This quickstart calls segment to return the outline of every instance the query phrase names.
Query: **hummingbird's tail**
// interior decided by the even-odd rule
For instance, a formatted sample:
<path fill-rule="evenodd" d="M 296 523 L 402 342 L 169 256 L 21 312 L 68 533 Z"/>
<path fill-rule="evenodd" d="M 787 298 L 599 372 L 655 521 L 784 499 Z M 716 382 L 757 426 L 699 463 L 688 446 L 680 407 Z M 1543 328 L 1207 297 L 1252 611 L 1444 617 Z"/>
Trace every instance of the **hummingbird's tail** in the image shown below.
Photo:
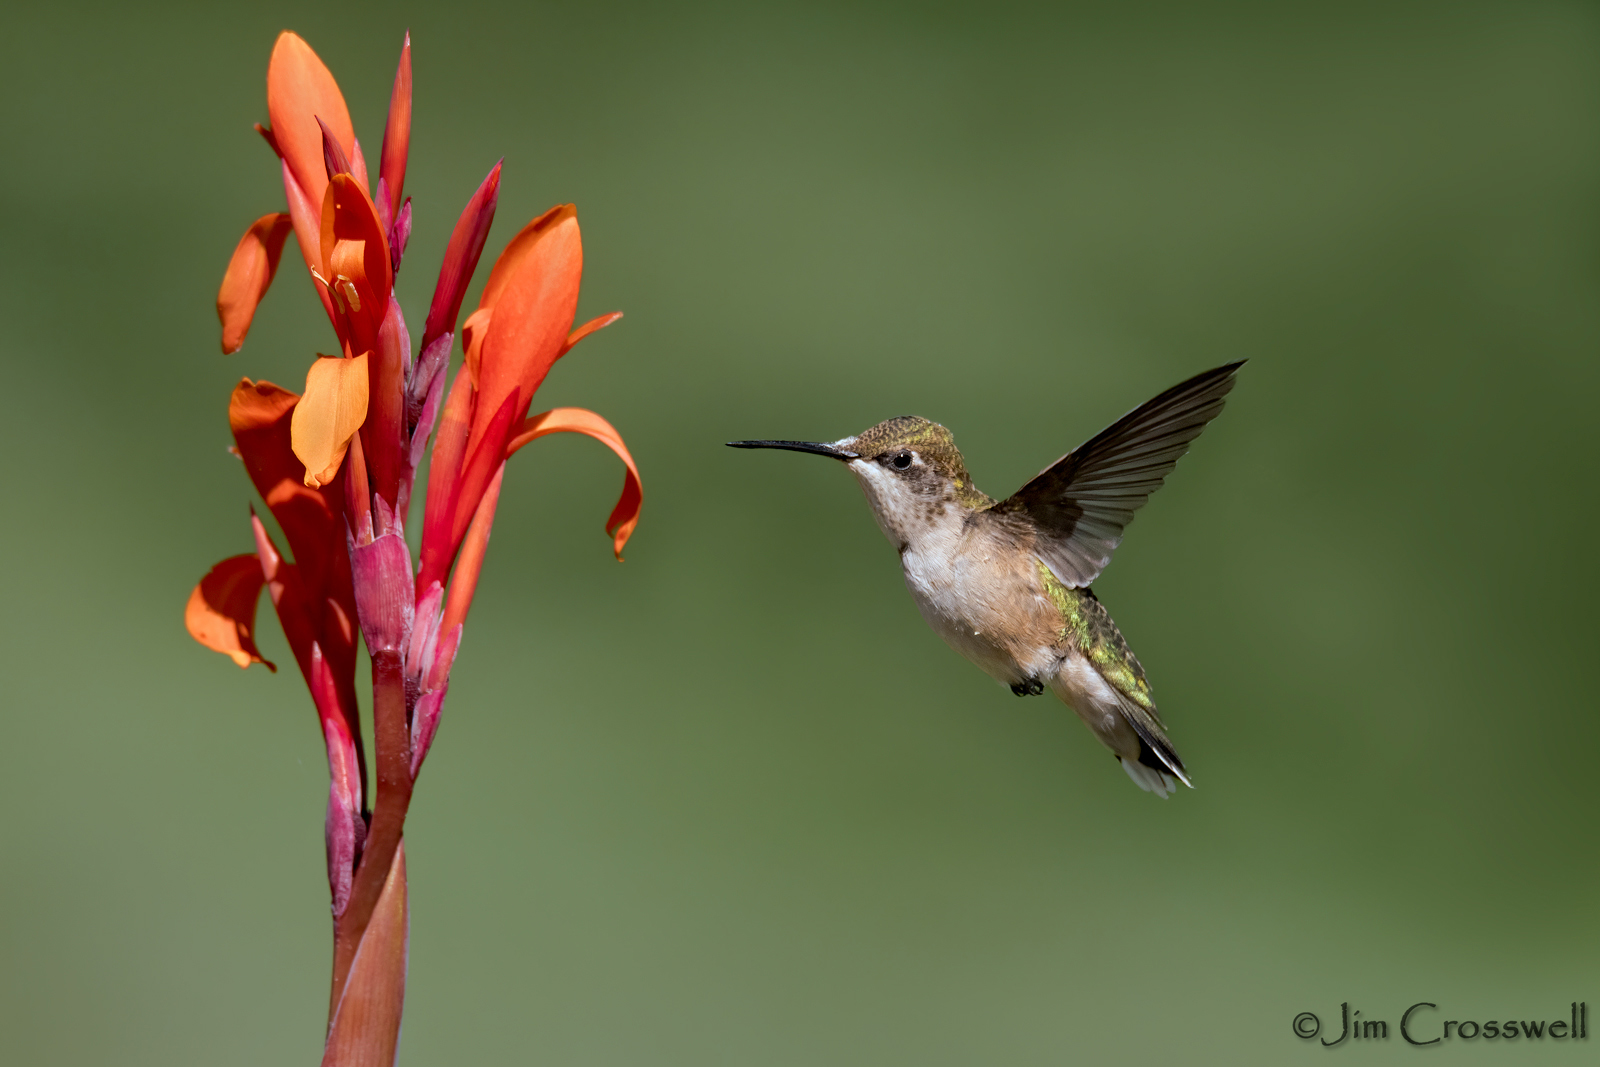
<path fill-rule="evenodd" d="M 1048 685 L 1066 705 L 1074 710 L 1095 735 L 1118 758 L 1129 777 L 1144 790 L 1166 799 L 1180 782 L 1192 788 L 1185 766 L 1169 740 L 1152 703 L 1141 704 L 1103 675 L 1085 656 L 1069 653 Z"/>
<path fill-rule="evenodd" d="M 1120 762 L 1131 779 L 1143 789 L 1164 799 L 1175 791 L 1179 781 L 1192 788 L 1183 763 L 1168 739 L 1158 720 L 1152 714 L 1123 697 L 1121 701 L 1123 716 L 1138 735 L 1139 749 L 1137 761 L 1119 756 Z"/>
<path fill-rule="evenodd" d="M 1158 770 L 1142 762 L 1135 762 L 1126 758 L 1119 758 L 1121 765 L 1133 782 L 1145 791 L 1153 793 L 1163 799 L 1176 792 L 1178 781 L 1172 774 L 1162 770 Z"/>

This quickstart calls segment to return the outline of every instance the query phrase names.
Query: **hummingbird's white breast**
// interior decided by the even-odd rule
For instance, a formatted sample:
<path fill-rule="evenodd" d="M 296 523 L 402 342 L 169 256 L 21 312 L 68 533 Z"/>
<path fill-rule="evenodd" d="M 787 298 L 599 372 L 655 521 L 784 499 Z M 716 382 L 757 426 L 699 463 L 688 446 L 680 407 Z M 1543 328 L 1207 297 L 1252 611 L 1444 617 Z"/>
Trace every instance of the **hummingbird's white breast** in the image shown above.
<path fill-rule="evenodd" d="M 1061 657 L 1055 637 L 1059 624 L 1037 578 L 1037 564 L 1032 552 L 1017 544 L 984 515 L 959 504 L 952 493 L 929 494 L 864 458 L 850 462 L 883 533 L 898 548 L 907 587 L 926 622 L 953 648 L 990 675 L 1009 685 L 1054 675 Z"/>

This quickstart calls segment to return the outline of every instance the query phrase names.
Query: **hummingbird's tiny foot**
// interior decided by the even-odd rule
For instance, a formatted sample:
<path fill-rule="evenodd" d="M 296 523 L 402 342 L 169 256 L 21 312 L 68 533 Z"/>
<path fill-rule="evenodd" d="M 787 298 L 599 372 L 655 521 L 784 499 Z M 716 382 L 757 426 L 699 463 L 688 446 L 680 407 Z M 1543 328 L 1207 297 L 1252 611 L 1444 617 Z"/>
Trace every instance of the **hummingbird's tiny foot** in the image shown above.
<path fill-rule="evenodd" d="M 1024 682 L 1011 684 L 1010 688 L 1013 693 L 1020 697 L 1036 695 L 1041 695 L 1045 688 L 1043 682 L 1036 678 L 1030 678 Z"/>

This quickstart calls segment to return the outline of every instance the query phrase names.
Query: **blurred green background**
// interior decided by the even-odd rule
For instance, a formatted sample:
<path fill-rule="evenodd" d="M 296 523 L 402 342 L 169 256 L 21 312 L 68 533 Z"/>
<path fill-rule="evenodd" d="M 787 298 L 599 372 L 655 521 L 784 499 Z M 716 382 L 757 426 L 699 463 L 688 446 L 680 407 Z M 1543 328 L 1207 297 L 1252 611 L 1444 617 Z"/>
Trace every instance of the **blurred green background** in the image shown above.
<path fill-rule="evenodd" d="M 535 405 L 594 407 L 621 429 L 644 471 L 644 519 L 620 567 L 600 529 L 622 479 L 609 452 L 577 436 L 541 441 L 512 463 L 484 581 L 409 826 L 413 919 L 404 1064 L 1286 1064 L 1323 1054 L 1290 1033 L 1297 1011 L 1387 1019 L 1426 999 L 1450 1019 L 1561 1018 L 1574 999 L 1598 1012 L 1595 469 L 1600 443 L 1600 8 L 1582 3 L 1419 5 L 931 5 L 295 4 L 9 8 L 0 19 L 0 345 L 4 360 L 0 757 L 0 1061 L 18 1064 L 310 1064 L 319 1055 L 330 953 L 321 825 L 327 777 L 311 703 L 295 670 L 242 672 L 185 636 L 184 598 L 212 561 L 248 549 L 249 484 L 227 447 L 226 395 L 241 374 L 299 387 L 312 353 L 333 338 L 291 251 L 242 354 L 219 356 L 213 295 L 234 242 L 253 218 L 284 203 L 276 164 L 254 133 L 274 34 L 299 30 L 338 76 L 372 158 L 404 29 L 415 42 L 414 235 L 398 287 L 416 331 L 458 207 L 502 153 L 507 165 L 491 255 L 524 220 L 564 199 L 580 205 L 588 267 L 580 318 L 621 307 L 628 317 L 559 364 Z M 736 437 L 835 438 L 901 413 L 951 425 L 981 486 L 1000 496 L 1131 406 L 1195 371 L 1249 357 L 1227 410 L 1141 515 L 1097 589 L 1141 657 L 1198 788 L 1164 804 L 1139 791 L 1054 699 L 1019 701 L 946 648 L 921 622 L 852 478 L 811 457 L 723 449 Z M 1447 1046 L 1450 1062 L 1577 1062 L 1583 1044 L 1476 1042 Z M 1342 1052 L 1380 1063 L 1420 1055 L 1393 1034 Z M 293 663 L 265 605 L 265 654 Z"/>

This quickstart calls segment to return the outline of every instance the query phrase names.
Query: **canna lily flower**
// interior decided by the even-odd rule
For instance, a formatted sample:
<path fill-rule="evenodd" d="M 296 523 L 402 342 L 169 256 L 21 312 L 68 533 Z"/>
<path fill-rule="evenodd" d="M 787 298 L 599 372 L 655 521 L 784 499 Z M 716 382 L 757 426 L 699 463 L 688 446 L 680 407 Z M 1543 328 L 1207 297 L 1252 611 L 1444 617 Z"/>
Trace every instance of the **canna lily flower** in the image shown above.
<path fill-rule="evenodd" d="M 416 358 L 393 285 L 409 239 L 412 203 L 403 197 L 411 118 L 410 41 L 401 49 L 374 189 L 338 83 L 303 39 L 285 31 L 275 45 L 267 74 L 270 127 L 256 127 L 279 159 L 288 210 L 258 217 L 235 248 L 217 298 L 224 352 L 240 349 L 293 231 L 309 278 L 333 329 L 338 352 L 315 357 L 301 394 L 246 378 L 235 389 L 228 408 L 235 449 L 293 558 L 286 557 L 258 514 L 251 512 L 252 551 L 221 561 L 193 589 L 185 621 L 194 638 L 244 667 L 266 662 L 255 643 L 256 604 L 265 587 L 316 709 L 329 763 L 330 791 L 324 828 L 336 955 L 324 1065 L 393 1061 L 403 1000 L 407 906 L 402 831 L 416 778 L 432 743 L 486 551 L 507 459 L 532 441 L 557 431 L 586 434 L 608 446 L 626 465 L 623 493 L 605 525 L 618 560 L 637 523 L 642 494 L 637 468 L 615 427 L 591 411 L 563 407 L 528 416 L 532 399 L 554 362 L 585 337 L 621 318 L 614 312 L 573 328 L 582 271 L 582 247 L 575 207 L 562 204 L 527 224 L 497 257 L 478 306 L 461 325 L 464 361 L 451 380 L 447 368 L 464 295 L 485 245 L 497 204 L 501 166 L 496 164 L 469 200 L 449 238 Z M 355 683 L 358 632 L 371 660 L 375 780 L 370 791 Z M 430 472 L 417 565 L 404 536 L 416 471 L 427 460 Z"/>

